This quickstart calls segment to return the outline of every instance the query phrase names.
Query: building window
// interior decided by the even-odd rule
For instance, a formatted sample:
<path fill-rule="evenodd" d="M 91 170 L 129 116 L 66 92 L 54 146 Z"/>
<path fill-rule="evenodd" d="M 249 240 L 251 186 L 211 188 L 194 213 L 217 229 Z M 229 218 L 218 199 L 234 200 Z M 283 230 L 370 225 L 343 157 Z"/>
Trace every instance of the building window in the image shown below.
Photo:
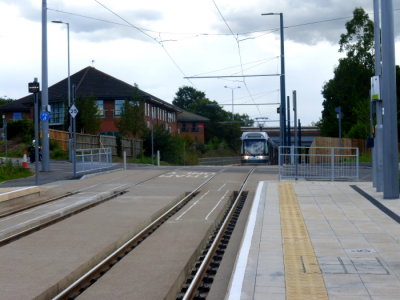
<path fill-rule="evenodd" d="M 182 123 L 182 132 L 188 132 L 189 131 L 188 124 L 186 123 Z"/>
<path fill-rule="evenodd" d="M 198 124 L 194 122 L 193 124 L 192 122 L 192 132 L 199 132 Z"/>
<path fill-rule="evenodd" d="M 96 100 L 95 102 L 97 106 L 98 111 L 97 113 L 99 117 L 104 117 L 104 101 L 102 100 Z"/>
<path fill-rule="evenodd" d="M 13 120 L 22 120 L 22 112 L 13 112 Z"/>
<path fill-rule="evenodd" d="M 114 103 L 114 117 L 118 117 L 121 116 L 122 110 L 124 106 L 125 100 L 115 100 Z"/>
<path fill-rule="evenodd" d="M 64 104 L 61 102 L 51 103 L 51 111 L 50 116 L 49 125 L 63 125 L 64 123 Z"/>

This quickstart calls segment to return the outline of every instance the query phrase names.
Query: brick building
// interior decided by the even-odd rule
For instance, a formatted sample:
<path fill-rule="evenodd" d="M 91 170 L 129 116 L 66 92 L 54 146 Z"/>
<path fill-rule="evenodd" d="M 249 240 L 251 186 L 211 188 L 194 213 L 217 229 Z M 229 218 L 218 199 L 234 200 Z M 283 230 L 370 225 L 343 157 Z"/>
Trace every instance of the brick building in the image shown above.
<path fill-rule="evenodd" d="M 188 135 L 199 142 L 204 142 L 204 124 L 208 119 L 194 114 L 188 113 L 177 107 L 116 78 L 111 76 L 92 67 L 87 67 L 70 76 L 71 86 L 75 86 L 75 90 L 76 98 L 86 99 L 90 98 L 95 99 L 98 109 L 98 113 L 102 120 L 99 133 L 106 134 L 114 134 L 118 132 L 116 125 L 116 121 L 120 118 L 122 108 L 125 100 L 133 100 L 135 93 L 138 93 L 142 101 L 145 122 L 149 128 L 153 125 L 164 124 L 167 130 L 172 134 L 181 134 Z M 53 85 L 48 88 L 49 104 L 51 107 L 51 118 L 49 122 L 49 128 L 58 129 L 64 128 L 66 121 L 68 79 L 66 78 L 61 81 Z M 0 113 L 4 115 L 7 121 L 27 119 L 33 119 L 33 95 L 29 95 L 0 107 Z M 191 128 L 186 130 L 188 122 L 191 124 Z"/>

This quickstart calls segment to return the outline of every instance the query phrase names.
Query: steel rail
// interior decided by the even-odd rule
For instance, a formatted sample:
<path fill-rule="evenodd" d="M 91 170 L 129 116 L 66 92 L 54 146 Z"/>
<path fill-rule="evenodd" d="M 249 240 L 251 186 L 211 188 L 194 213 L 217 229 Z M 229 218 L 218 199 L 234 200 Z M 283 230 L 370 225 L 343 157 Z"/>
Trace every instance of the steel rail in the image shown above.
<path fill-rule="evenodd" d="M 3 218 L 10 216 L 29 209 L 56 201 L 76 194 L 80 192 L 81 191 L 78 191 L 74 192 L 68 192 L 61 195 L 50 198 L 42 202 L 38 202 L 30 205 L 24 206 L 20 208 L 14 210 L 10 210 L 0 214 L 0 219 Z"/>
<path fill-rule="evenodd" d="M 254 172 L 255 168 L 252 168 L 247 175 L 243 183 L 242 184 L 237 196 L 224 221 L 221 226 L 206 255 L 200 265 L 197 272 L 194 276 L 188 288 L 183 296 L 182 300 L 188 300 L 193 299 L 197 290 L 201 283 L 201 281 L 205 274 L 209 264 L 210 263 L 220 241 L 225 231 L 234 212 L 238 202 L 239 202 L 244 188 L 251 174 Z"/>
<path fill-rule="evenodd" d="M 0 247 L 1 247 L 23 237 L 40 230 L 44 228 L 59 222 L 76 214 L 101 204 L 107 201 L 126 193 L 129 188 L 127 184 L 126 184 L 119 187 L 121 189 L 114 189 L 110 195 L 106 195 L 105 197 L 94 202 L 88 202 L 87 205 L 81 207 L 77 209 L 49 220 L 48 221 L 29 228 L 6 237 L 0 240 Z M 81 193 L 90 188 L 83 188 L 75 192 L 70 192 L 56 197 L 49 200 L 33 206 L 22 209 L 16 213 L 20 212 L 58 200 L 74 195 Z M 158 177 L 159 176 L 168 173 L 169 171 L 164 172 L 138 182 L 131 187 L 134 187 L 144 183 Z M 11 213 L 11 215 L 15 213 Z"/>
<path fill-rule="evenodd" d="M 12 242 L 28 235 L 32 233 L 40 230 L 57 223 L 72 216 L 87 210 L 93 207 L 103 203 L 121 195 L 126 192 L 127 188 L 122 189 L 114 191 L 109 195 L 106 196 L 106 197 L 95 202 L 88 202 L 88 204 L 75 210 L 73 210 L 65 214 L 61 215 L 57 215 L 53 218 L 47 221 L 18 232 L 2 239 L 0 239 L 0 247 L 1 247 Z"/>
<path fill-rule="evenodd" d="M 83 275 L 53 298 L 51 300 L 57 300 L 64 299 L 82 284 L 89 279 L 106 265 L 110 264 L 110 263 L 119 253 L 124 252 L 125 248 L 139 240 L 155 227 L 165 218 L 175 210 L 183 203 L 195 195 L 199 189 L 205 185 L 222 171 L 216 173 L 211 177 L 200 185 L 165 212 L 155 220 L 148 225 L 118 248 L 101 261 L 98 263 Z"/>

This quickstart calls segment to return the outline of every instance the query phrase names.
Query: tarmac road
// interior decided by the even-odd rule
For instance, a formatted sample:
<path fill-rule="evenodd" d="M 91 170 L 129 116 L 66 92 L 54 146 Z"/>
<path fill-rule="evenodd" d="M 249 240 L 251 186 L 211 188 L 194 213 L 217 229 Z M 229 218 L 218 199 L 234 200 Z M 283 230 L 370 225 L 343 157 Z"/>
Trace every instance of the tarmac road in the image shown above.
<path fill-rule="evenodd" d="M 50 160 L 50 171 L 46 172 L 39 171 L 39 185 L 44 185 L 56 182 L 60 184 L 65 180 L 78 180 L 85 176 L 92 174 L 101 173 L 123 168 L 123 163 L 113 163 L 112 168 L 104 170 L 98 170 L 82 174 L 78 174 L 74 179 L 73 174 L 73 164 L 67 161 Z M 30 177 L 2 182 L 0 184 L 0 188 L 4 187 L 35 186 L 35 175 Z M 372 181 L 372 167 L 368 164 L 360 164 L 359 173 L 359 181 Z M 127 164 L 127 169 L 144 168 L 158 168 L 157 166 L 138 164 Z M 270 166 L 267 168 L 258 168 L 257 172 L 261 172 L 274 173 L 278 174 L 278 169 Z M 183 168 L 203 169 L 211 167 L 199 166 L 187 166 Z M 175 166 L 166 166 L 160 167 L 167 169 L 169 168 L 173 169 L 178 168 Z M 29 167 L 34 171 L 35 165 L 30 163 Z M 218 170 L 225 166 L 215 166 L 214 168 Z M 237 168 L 241 166 L 233 166 Z M 42 168 L 39 165 L 39 170 Z"/>

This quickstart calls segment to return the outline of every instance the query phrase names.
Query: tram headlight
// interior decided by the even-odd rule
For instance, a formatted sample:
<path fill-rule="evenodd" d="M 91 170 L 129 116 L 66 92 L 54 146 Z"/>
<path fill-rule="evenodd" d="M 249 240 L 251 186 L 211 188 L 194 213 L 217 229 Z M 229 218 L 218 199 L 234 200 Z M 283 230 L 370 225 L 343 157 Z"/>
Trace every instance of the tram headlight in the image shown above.
<path fill-rule="evenodd" d="M 260 155 L 262 156 L 257 156 L 257 159 L 263 160 L 267 158 L 268 157 L 264 156 Z"/>
<path fill-rule="evenodd" d="M 250 159 L 249 158 L 249 157 L 250 156 L 246 155 L 242 157 L 246 160 Z"/>

